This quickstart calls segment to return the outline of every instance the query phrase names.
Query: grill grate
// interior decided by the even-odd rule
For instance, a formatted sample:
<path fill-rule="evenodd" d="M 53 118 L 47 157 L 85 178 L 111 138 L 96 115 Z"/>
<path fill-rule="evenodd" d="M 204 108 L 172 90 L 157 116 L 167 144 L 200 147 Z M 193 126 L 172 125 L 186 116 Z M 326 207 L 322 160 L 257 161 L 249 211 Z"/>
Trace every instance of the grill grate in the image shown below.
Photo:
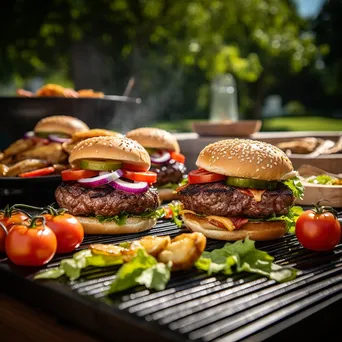
<path fill-rule="evenodd" d="M 89 300 L 87 306 L 95 310 L 98 302 L 106 309 L 107 320 L 114 319 L 119 312 L 133 319 L 132 326 L 138 327 L 140 323 L 149 324 L 150 329 L 165 328 L 174 340 L 222 341 L 220 340 L 234 341 L 243 340 L 254 336 L 256 341 L 258 335 L 273 326 L 281 324 L 295 315 L 303 314 L 318 305 L 339 300 L 342 296 L 342 245 L 340 244 L 334 251 L 325 253 L 314 253 L 301 248 L 295 236 L 287 236 L 276 241 L 255 243 L 257 247 L 270 253 L 278 264 L 294 266 L 300 270 L 296 279 L 290 282 L 280 283 L 252 274 L 237 274 L 228 278 L 222 275 L 209 276 L 194 269 L 173 273 L 167 288 L 163 291 L 153 292 L 141 287 L 107 297 L 105 293 L 114 277 L 117 266 L 102 269 L 96 268 L 89 268 L 84 271 L 81 278 L 69 283 L 60 281 L 59 286 L 69 289 L 76 299 L 76 293 Z M 145 235 L 169 235 L 173 236 L 186 231 L 167 221 L 160 221 L 155 228 L 146 233 L 118 236 L 86 236 L 81 248 L 85 248 L 92 243 L 118 243 L 122 241 L 137 239 Z M 224 242 L 212 240 L 207 240 L 207 250 L 223 247 Z M 62 257 L 56 257 L 48 267 L 55 267 Z M 44 282 L 42 286 L 51 286 L 53 282 Z M 97 331 L 100 335 L 104 331 Z"/>

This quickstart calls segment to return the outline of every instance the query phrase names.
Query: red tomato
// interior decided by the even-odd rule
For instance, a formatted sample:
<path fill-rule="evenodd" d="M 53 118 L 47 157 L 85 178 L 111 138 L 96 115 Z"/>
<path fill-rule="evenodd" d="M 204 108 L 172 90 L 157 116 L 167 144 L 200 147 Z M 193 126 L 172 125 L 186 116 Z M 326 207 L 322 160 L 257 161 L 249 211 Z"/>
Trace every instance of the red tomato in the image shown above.
<path fill-rule="evenodd" d="M 74 251 L 82 242 L 84 237 L 84 230 L 82 224 L 72 215 L 65 213 L 55 215 L 49 214 L 43 214 L 46 220 L 46 225 L 55 233 L 57 240 L 57 249 L 56 253 L 66 253 Z"/>
<path fill-rule="evenodd" d="M 172 151 L 170 153 L 172 159 L 180 163 L 185 163 L 185 156 L 183 154 Z"/>
<path fill-rule="evenodd" d="M 122 163 L 122 169 L 132 171 L 139 172 L 143 172 L 148 171 L 148 168 L 145 168 L 139 165 L 132 164 L 128 163 Z"/>
<path fill-rule="evenodd" d="M 55 254 L 57 247 L 57 240 L 53 231 L 47 226 L 42 224 L 36 225 L 34 219 L 30 225 L 20 224 L 13 225 L 7 236 L 5 243 L 5 248 L 7 256 L 14 264 L 26 266 L 41 266 L 49 262 Z"/>
<path fill-rule="evenodd" d="M 190 171 L 188 175 L 188 179 L 190 184 L 207 183 L 220 181 L 226 179 L 226 176 L 219 174 L 213 173 L 200 168 L 196 170 Z"/>
<path fill-rule="evenodd" d="M 82 178 L 89 178 L 97 176 L 99 173 L 98 171 L 84 170 L 76 170 L 69 169 L 61 171 L 61 176 L 63 181 L 69 181 L 78 180 Z"/>
<path fill-rule="evenodd" d="M 319 209 L 306 210 L 301 214 L 296 223 L 296 235 L 298 240 L 304 248 L 315 251 L 327 251 L 331 250 L 340 242 L 341 236 L 341 227 L 339 222 L 335 215 L 331 212 L 322 210 L 323 207 Z"/>
<path fill-rule="evenodd" d="M 12 225 L 16 224 L 20 224 L 23 222 L 28 220 L 29 218 L 25 213 L 16 210 L 7 212 L 6 209 L 4 211 L 0 213 L 0 223 L 2 223 L 7 230 L 7 231 L 11 229 Z M 4 252 L 5 250 L 5 244 L 6 234 L 4 230 L 0 227 L 0 252 Z"/>
<path fill-rule="evenodd" d="M 20 174 L 19 173 L 19 177 L 29 178 L 32 177 L 36 177 L 48 175 L 54 173 L 55 170 L 54 167 L 50 166 L 51 167 L 47 167 L 39 169 L 24 173 Z"/>
<path fill-rule="evenodd" d="M 157 182 L 157 174 L 154 172 L 149 171 L 143 172 L 136 172 L 125 170 L 123 170 L 123 177 L 124 177 L 131 180 L 139 182 L 146 182 L 151 184 Z"/>

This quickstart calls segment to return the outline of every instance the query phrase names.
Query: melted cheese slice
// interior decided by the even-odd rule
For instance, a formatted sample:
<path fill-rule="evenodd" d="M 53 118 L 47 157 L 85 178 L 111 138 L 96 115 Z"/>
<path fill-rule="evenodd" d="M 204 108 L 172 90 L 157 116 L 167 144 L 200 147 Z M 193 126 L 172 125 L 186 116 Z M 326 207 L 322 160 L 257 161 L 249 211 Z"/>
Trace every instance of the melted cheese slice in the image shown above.
<path fill-rule="evenodd" d="M 209 216 L 202 217 L 204 218 L 202 219 L 213 220 L 218 221 L 219 222 L 230 232 L 236 229 L 236 228 L 233 223 L 229 218 L 219 216 L 211 215 Z M 180 213 L 182 214 L 187 213 L 195 214 L 193 215 L 199 216 L 194 211 L 188 210 L 184 210 Z"/>
<path fill-rule="evenodd" d="M 261 190 L 253 189 L 246 189 L 240 188 L 239 191 L 250 196 L 253 196 L 255 201 L 258 202 L 260 202 L 262 200 L 262 196 L 265 191 L 266 191 L 265 189 Z"/>
<path fill-rule="evenodd" d="M 265 190 L 249 189 L 249 190 L 252 194 L 256 202 L 260 202 L 262 199 L 262 197 L 263 193 L 267 190 Z"/>

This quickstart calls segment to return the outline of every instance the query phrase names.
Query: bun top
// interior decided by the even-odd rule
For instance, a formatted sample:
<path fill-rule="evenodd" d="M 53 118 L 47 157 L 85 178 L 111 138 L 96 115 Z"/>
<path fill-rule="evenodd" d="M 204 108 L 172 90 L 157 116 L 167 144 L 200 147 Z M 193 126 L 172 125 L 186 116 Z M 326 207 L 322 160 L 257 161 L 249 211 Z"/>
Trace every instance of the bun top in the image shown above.
<path fill-rule="evenodd" d="M 276 180 L 284 180 L 296 176 L 298 172 L 294 171 L 292 163 L 283 151 L 273 145 L 259 141 L 242 139 L 228 139 L 213 143 L 205 147 L 200 153 L 195 164 L 199 167 L 208 171 L 228 176 L 245 178 L 269 181 Z"/>
<path fill-rule="evenodd" d="M 165 130 L 157 128 L 147 127 L 137 128 L 126 133 L 126 137 L 135 140 L 139 143 L 146 148 L 151 148 L 164 149 L 172 151 L 179 153 L 180 150 L 179 145 L 175 137 L 169 132 Z"/>
<path fill-rule="evenodd" d="M 89 130 L 89 127 L 82 121 L 74 117 L 62 115 L 58 115 L 54 116 L 45 117 L 38 122 L 34 128 L 34 133 L 63 133 L 71 136 L 72 135 L 77 132 L 84 132 Z"/>
<path fill-rule="evenodd" d="M 124 137 L 108 136 L 97 137 L 89 138 L 78 143 L 73 149 L 69 157 L 69 162 L 73 168 L 77 168 L 80 160 L 84 159 L 99 160 L 112 160 L 125 162 L 131 164 L 133 164 L 146 171 L 150 168 L 150 157 L 146 150 L 137 142 Z"/>
<path fill-rule="evenodd" d="M 124 136 L 120 133 L 114 131 L 103 129 L 90 129 L 90 130 L 82 132 L 77 132 L 73 134 L 70 141 L 65 142 L 62 144 L 63 148 L 66 152 L 70 154 L 72 150 L 78 142 L 89 138 L 103 136 L 113 136 L 122 137 Z"/>

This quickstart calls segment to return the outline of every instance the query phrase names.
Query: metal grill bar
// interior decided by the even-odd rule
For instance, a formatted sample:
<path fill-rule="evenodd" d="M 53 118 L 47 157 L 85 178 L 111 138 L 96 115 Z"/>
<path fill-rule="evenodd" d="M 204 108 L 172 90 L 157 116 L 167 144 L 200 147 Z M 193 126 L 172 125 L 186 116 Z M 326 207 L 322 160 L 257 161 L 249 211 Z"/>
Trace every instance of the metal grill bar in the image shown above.
<path fill-rule="evenodd" d="M 62 285 L 83 296 L 90 298 L 89 309 L 95 300 L 110 308 L 112 307 L 135 318 L 136 322 L 150 322 L 151 327 L 161 327 L 175 334 L 175 339 L 206 341 L 237 341 L 256 335 L 269 329 L 270 325 L 285 321 L 297 314 L 302 314 L 311 308 L 325 303 L 336 301 L 342 297 L 342 244 L 331 253 L 316 253 L 303 249 L 294 236 L 287 236 L 276 241 L 256 243 L 256 247 L 266 251 L 273 256 L 278 264 L 295 267 L 301 270 L 296 279 L 290 282 L 280 284 L 254 274 L 241 273 L 228 277 L 221 275 L 209 276 L 194 269 L 174 273 L 165 291 L 153 292 L 141 287 L 119 294 L 107 296 L 106 292 L 115 277 L 118 266 L 103 268 L 86 268 L 80 279 Z M 123 241 L 138 239 L 145 235 L 176 235 L 187 231 L 178 228 L 170 222 L 160 221 L 156 227 L 147 232 L 122 236 L 86 236 L 81 248 L 86 248 L 93 243 L 119 243 Z M 207 239 L 207 250 L 223 247 L 225 242 Z M 107 310 L 107 319 L 115 319 L 116 310 Z M 56 257 L 48 267 L 55 267 L 62 257 Z"/>

